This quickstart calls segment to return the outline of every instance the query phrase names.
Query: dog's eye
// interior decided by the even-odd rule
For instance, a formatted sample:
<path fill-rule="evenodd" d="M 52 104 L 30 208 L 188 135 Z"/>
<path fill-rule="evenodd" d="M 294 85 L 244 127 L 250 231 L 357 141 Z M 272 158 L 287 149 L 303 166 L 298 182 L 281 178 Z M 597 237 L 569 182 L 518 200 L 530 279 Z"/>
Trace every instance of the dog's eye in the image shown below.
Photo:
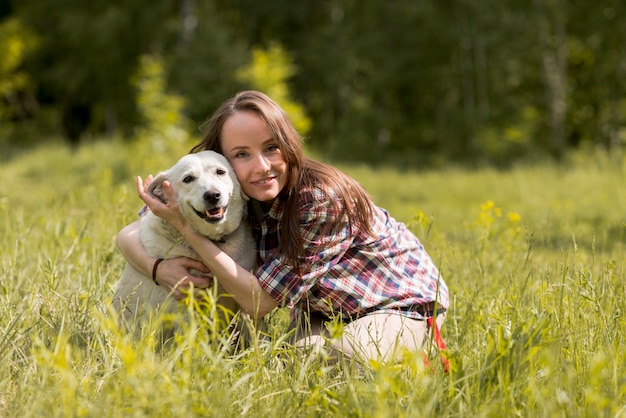
<path fill-rule="evenodd" d="M 216 172 L 217 175 L 222 176 L 226 174 L 226 170 L 222 169 L 217 169 Z"/>
<path fill-rule="evenodd" d="M 188 175 L 183 178 L 183 183 L 190 183 L 194 181 L 195 179 L 195 177 L 191 175 Z"/>

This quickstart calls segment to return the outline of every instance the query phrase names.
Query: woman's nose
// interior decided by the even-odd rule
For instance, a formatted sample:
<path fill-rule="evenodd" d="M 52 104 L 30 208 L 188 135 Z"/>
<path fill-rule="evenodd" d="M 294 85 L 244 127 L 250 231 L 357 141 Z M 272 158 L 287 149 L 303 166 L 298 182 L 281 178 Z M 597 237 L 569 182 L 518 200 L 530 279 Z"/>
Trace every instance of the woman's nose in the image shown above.
<path fill-rule="evenodd" d="M 256 165 L 259 172 L 266 172 L 270 170 L 271 166 L 270 162 L 262 155 L 257 156 L 257 163 Z"/>

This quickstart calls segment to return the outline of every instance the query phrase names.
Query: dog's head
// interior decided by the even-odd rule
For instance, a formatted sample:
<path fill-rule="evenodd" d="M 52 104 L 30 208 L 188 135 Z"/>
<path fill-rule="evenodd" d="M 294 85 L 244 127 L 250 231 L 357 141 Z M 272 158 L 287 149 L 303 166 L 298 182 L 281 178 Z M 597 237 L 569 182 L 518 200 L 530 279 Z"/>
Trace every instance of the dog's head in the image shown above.
<path fill-rule="evenodd" d="M 165 203 L 167 199 L 162 186 L 164 181 L 169 181 L 176 194 L 180 211 L 196 231 L 214 240 L 218 240 L 231 233 L 239 227 L 243 214 L 243 207 L 247 197 L 243 193 L 234 171 L 224 156 L 213 151 L 204 151 L 183 156 L 175 165 L 166 171 L 158 174 L 149 185 L 148 192 Z"/>

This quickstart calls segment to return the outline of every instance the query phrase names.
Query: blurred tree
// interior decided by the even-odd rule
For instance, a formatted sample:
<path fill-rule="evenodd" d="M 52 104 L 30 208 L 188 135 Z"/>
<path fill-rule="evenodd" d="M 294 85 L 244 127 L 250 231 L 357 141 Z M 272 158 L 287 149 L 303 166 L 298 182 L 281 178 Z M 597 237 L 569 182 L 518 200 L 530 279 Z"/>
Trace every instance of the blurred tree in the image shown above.
<path fill-rule="evenodd" d="M 512 72 L 517 66 L 518 61 L 507 62 L 514 56 L 498 55 L 499 50 L 491 51 L 491 47 L 500 48 L 512 30 L 489 32 L 499 25 L 499 13 L 506 9 L 500 2 L 489 1 L 476 5 L 471 1 L 456 0 L 452 3 L 420 2 L 401 0 L 382 2 L 376 0 L 324 2 L 299 2 L 291 7 L 288 1 L 278 0 L 270 5 L 249 0 L 237 0 L 228 3 L 233 10 L 247 10 L 245 15 L 235 13 L 230 23 L 249 39 L 261 44 L 268 44 L 274 39 L 280 39 L 291 53 L 299 70 L 292 80 L 293 90 L 302 102 L 306 104 L 313 123 L 311 142 L 330 153 L 373 162 L 391 158 L 413 165 L 433 162 L 441 156 L 466 159 L 481 153 L 481 145 L 475 134 L 485 124 L 500 117 L 498 110 L 505 111 L 494 87 L 500 83 L 503 92 L 508 93 L 515 88 L 502 79 L 502 70 L 496 67 L 502 59 Z M 524 106 L 515 112 L 522 116 Z M 515 54 L 524 49 L 514 47 Z M 493 83 L 492 76 L 500 78 Z"/>
<path fill-rule="evenodd" d="M 237 38 L 227 23 L 227 16 L 234 12 L 230 10 L 222 11 L 218 10 L 212 1 L 203 1 L 185 0 L 181 2 L 180 17 L 173 25 L 178 28 L 179 38 L 173 38 L 162 48 L 168 53 L 163 55 L 167 63 L 169 75 L 169 85 L 180 93 L 186 100 L 188 117 L 198 125 L 203 121 L 227 98 L 243 87 L 236 77 L 236 71 L 249 61 L 249 49 L 247 43 Z"/>
<path fill-rule="evenodd" d="M 626 94 L 626 15 L 626 4 L 618 0 L 599 0 L 591 4 L 583 3 L 572 9 L 572 15 L 568 22 L 569 31 L 576 35 L 569 38 L 569 57 L 570 74 L 568 82 L 570 110 L 567 116 L 568 140 L 570 146 L 584 144 L 603 147 L 618 152 L 625 142 L 626 114 L 625 98 Z"/>
<path fill-rule="evenodd" d="M 598 4 L 567 3 L 560 0 L 536 1 L 454 0 L 444 3 L 406 0 L 376 1 L 291 2 L 278 0 L 271 3 L 248 0 L 218 1 L 220 8 L 231 10 L 229 24 L 253 43 L 266 44 L 279 39 L 293 56 L 299 71 L 292 79 L 293 90 L 306 106 L 314 122 L 311 141 L 332 153 L 373 161 L 381 158 L 396 158 L 412 165 L 444 159 L 492 161 L 504 164 L 519 157 L 548 151 L 559 156 L 582 135 L 617 143 L 623 124 L 622 105 L 615 105 L 618 97 L 623 97 L 624 7 L 616 0 L 603 0 Z M 577 61 L 572 72 L 572 59 Z"/>
<path fill-rule="evenodd" d="M 310 129 L 311 125 L 311 121 L 307 116 L 303 107 L 299 104 L 294 102 L 292 98 L 286 83 L 295 71 L 291 58 L 286 54 L 282 47 L 277 44 L 271 44 L 267 50 L 259 48 L 254 48 L 252 52 L 252 60 L 249 65 L 240 68 L 237 74 L 237 78 L 243 83 L 249 85 L 249 88 L 261 91 L 268 95 L 279 104 L 288 114 L 297 130 L 301 135 L 306 136 Z"/>
<path fill-rule="evenodd" d="M 568 60 L 567 36 L 565 24 L 568 14 L 567 10 L 568 4 L 562 0 L 534 0 L 538 32 L 538 39 L 541 50 L 542 67 L 547 90 L 548 124 L 551 134 L 549 148 L 554 156 L 560 158 L 565 153 L 565 119 L 567 110 Z"/>
<path fill-rule="evenodd" d="M 140 64 L 137 72 L 131 80 L 137 91 L 137 105 L 141 120 L 135 134 L 137 138 L 148 143 L 155 152 L 170 152 L 181 148 L 181 144 L 188 145 L 189 121 L 184 117 L 183 112 L 185 104 L 184 100 L 181 96 L 168 92 L 165 80 L 165 70 L 161 56 L 145 54 L 140 57 Z"/>
<path fill-rule="evenodd" d="M 0 54 L 3 58 L 0 62 L 0 94 L 4 100 L 0 104 L 0 122 L 6 123 L 16 119 L 23 120 L 36 111 L 36 103 L 33 98 L 33 83 L 28 73 L 21 68 L 22 63 L 25 55 L 37 46 L 37 37 L 15 17 L 0 22 Z"/>
<path fill-rule="evenodd" d="M 458 116 L 459 122 L 452 120 L 446 123 L 448 136 L 461 139 L 449 155 L 458 160 L 483 162 L 487 161 L 503 164 L 526 153 L 533 145 L 533 138 L 539 122 L 537 115 L 540 100 L 536 93 L 543 90 L 536 55 L 526 40 L 535 37 L 535 31 L 531 5 L 523 1 L 500 2 L 496 1 L 486 1 L 479 4 L 470 0 L 460 0 L 456 3 L 454 21 L 450 24 L 456 28 L 453 63 L 459 63 L 452 66 L 452 98 L 456 97 L 462 114 Z M 446 113 L 458 114 L 452 99 L 445 108 Z"/>
<path fill-rule="evenodd" d="M 110 133 L 120 128 L 129 129 L 136 121 L 135 101 L 130 79 L 136 68 L 139 54 L 153 47 L 161 34 L 167 32 L 165 26 L 172 11 L 171 5 L 166 2 L 152 2 L 145 0 L 94 0 L 86 1 L 64 0 L 21 0 L 15 4 L 15 10 L 38 35 L 41 41 L 37 50 L 30 55 L 25 67 L 38 84 L 37 98 L 44 105 L 50 104 L 59 110 L 61 124 L 65 134 L 71 141 L 77 141 L 84 130 L 91 126 L 98 130 L 104 127 Z"/>
<path fill-rule="evenodd" d="M 302 103 L 312 122 L 308 143 L 332 155 L 372 162 L 391 160 L 396 164 L 416 167 L 454 161 L 508 163 L 518 158 L 546 153 L 559 156 L 572 147 L 587 143 L 620 151 L 626 134 L 626 50 L 626 5 L 618 0 L 599 0 L 593 3 L 552 0 L 507 0 L 451 0 L 447 2 L 403 0 L 346 0 L 324 1 L 183 0 L 156 3 L 144 0 L 14 0 L 7 9 L 0 4 L 0 17 L 17 17 L 25 30 L 17 30 L 21 42 L 27 42 L 27 30 L 40 42 L 28 49 L 20 63 L 0 75 L 5 81 L 21 73 L 28 79 L 43 115 L 49 108 L 60 115 L 67 137 L 78 138 L 84 129 L 133 132 L 135 123 L 143 123 L 137 110 L 135 88 L 130 81 L 142 54 L 160 55 L 167 82 L 164 92 L 184 97 L 188 118 L 198 124 L 235 91 L 253 86 L 270 92 L 272 83 L 291 92 L 293 102 Z M 281 54 L 273 56 L 273 45 L 281 45 Z"/>

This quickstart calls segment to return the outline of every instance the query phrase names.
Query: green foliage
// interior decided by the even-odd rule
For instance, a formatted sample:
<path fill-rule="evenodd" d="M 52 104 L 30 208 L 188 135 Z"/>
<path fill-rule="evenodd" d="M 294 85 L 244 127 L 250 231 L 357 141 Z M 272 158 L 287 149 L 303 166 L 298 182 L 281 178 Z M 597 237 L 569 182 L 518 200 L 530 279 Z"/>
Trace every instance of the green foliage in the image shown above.
<path fill-rule="evenodd" d="M 22 110 L 19 101 L 19 94 L 25 92 L 32 95 L 33 86 L 28 73 L 21 68 L 25 57 L 30 51 L 36 47 L 37 41 L 35 34 L 22 24 L 18 18 L 11 18 L 0 23 L 0 54 L 3 58 L 0 64 L 0 94 L 6 99 L 7 103 L 2 103 L 0 110 L 0 120 L 4 125 L 12 117 L 20 117 Z"/>
<path fill-rule="evenodd" d="M 532 148 L 532 141 L 534 132 L 539 121 L 539 113 L 536 108 L 530 107 L 521 112 L 518 121 L 511 119 L 506 126 L 486 126 L 477 130 L 476 137 L 476 141 L 482 152 L 478 160 L 496 165 L 507 166 L 511 161 L 524 157 L 529 158 L 537 153 Z"/>
<path fill-rule="evenodd" d="M 160 347 L 157 330 L 160 317 L 136 340 L 118 331 L 108 309 L 113 286 L 125 265 L 113 239 L 120 228 L 135 219 L 140 205 L 131 176 L 168 167 L 177 157 L 155 153 L 144 141 L 131 144 L 107 140 L 72 148 L 51 144 L 11 158 L 0 165 L 0 181 L 9 186 L 0 190 L 0 311 L 0 416 L 247 416 L 254 417 L 299 416 L 409 417 L 420 416 L 621 416 L 626 399 L 625 297 L 626 281 L 623 256 L 626 245 L 624 172 L 603 155 L 576 155 L 565 165 L 542 164 L 499 171 L 493 169 L 402 172 L 391 167 L 341 166 L 368 189 L 376 201 L 399 219 L 409 222 L 439 266 L 451 292 L 451 307 L 442 331 L 447 343 L 451 374 L 443 374 L 436 360 L 426 369 L 421 353 L 407 353 L 398 364 L 330 365 L 314 356 L 303 357 L 284 343 L 285 316 L 281 310 L 271 319 L 273 340 L 253 340 L 251 347 L 234 350 L 226 340 L 209 294 L 191 325 L 169 344 Z"/>
<path fill-rule="evenodd" d="M 11 148 L 16 145 L 21 146 L 35 142 L 26 122 L 38 109 L 35 97 L 36 83 L 31 74 L 24 69 L 24 63 L 28 55 L 36 49 L 39 41 L 35 33 L 17 17 L 12 17 L 0 22 L 0 54 L 3 58 L 0 64 L 0 121 L 0 145 L 3 149 L 3 154 L 9 154 Z"/>
<path fill-rule="evenodd" d="M 170 35 L 167 25 L 172 8 L 168 3 L 150 3 L 139 0 L 127 1 L 92 0 L 88 1 L 64 0 L 22 0 L 13 4 L 15 16 L 19 17 L 25 26 L 36 35 L 39 41 L 36 49 L 30 52 L 23 66 L 30 76 L 37 93 L 37 100 L 43 113 L 51 108 L 55 115 L 54 133 L 61 133 L 64 119 L 74 115 L 77 107 L 88 107 L 90 111 L 89 129 L 98 134 L 125 133 L 133 127 L 136 121 L 134 89 L 131 84 L 131 77 L 136 73 L 139 56 L 153 51 L 159 45 L 155 40 L 155 34 L 167 39 Z M 42 116 L 36 112 L 35 117 Z"/>
<path fill-rule="evenodd" d="M 168 86 L 182 95 L 185 99 L 187 105 L 185 111 L 196 126 L 208 118 L 222 102 L 243 88 L 234 75 L 249 59 L 249 43 L 237 35 L 236 28 L 227 23 L 227 17 L 232 15 L 230 11 L 217 8 L 214 1 L 200 1 L 182 0 L 180 4 L 180 13 L 176 16 L 171 16 L 167 26 L 174 31 L 176 36 L 164 41 L 156 33 L 157 43 L 162 41 L 162 56 L 167 60 L 168 76 Z"/>
<path fill-rule="evenodd" d="M 142 142 L 147 141 L 154 151 L 161 153 L 176 150 L 176 147 L 189 142 L 188 127 L 190 122 L 183 116 L 184 104 L 184 99 L 178 95 L 167 92 L 164 67 L 162 60 L 158 55 L 142 55 L 140 59 L 138 72 L 133 79 L 137 92 L 137 106 L 142 122 L 136 134 Z"/>
<path fill-rule="evenodd" d="M 287 83 L 289 78 L 293 76 L 296 70 L 292 61 L 282 47 L 276 44 L 272 44 L 267 50 L 256 48 L 252 50 L 252 62 L 247 66 L 239 69 L 237 76 L 244 84 L 249 84 L 251 89 L 262 91 L 276 101 L 288 114 L 299 133 L 304 136 L 309 132 L 311 125 L 311 120 L 306 116 L 304 108 L 291 99 Z"/>
<path fill-rule="evenodd" d="M 529 2 L 476 1 L 418 2 L 413 0 L 313 2 L 232 0 L 157 2 L 145 0 L 21 0 L 6 11 L 5 30 L 18 20 L 21 29 L 11 32 L 20 43 L 29 45 L 31 34 L 37 41 L 13 71 L 13 76 L 28 77 L 30 95 L 17 95 L 23 115 L 11 118 L 12 125 L 33 124 L 46 134 L 64 132 L 73 139 L 66 125 L 82 113 L 75 134 L 133 134 L 138 117 L 132 79 L 142 55 L 160 55 L 165 62 L 166 91 L 179 93 L 185 102 L 185 114 L 198 126 L 226 99 L 241 89 L 258 88 L 275 97 L 288 111 L 310 144 L 325 156 L 378 164 L 388 162 L 407 167 L 440 167 L 449 162 L 477 165 L 485 163 L 506 167 L 520 160 L 546 156 L 564 158 L 571 149 L 584 146 L 600 147 L 618 155 L 623 147 L 626 122 L 624 99 L 626 87 L 623 53 L 626 6 L 614 0 L 601 0 L 591 3 L 556 0 Z M 23 144 L 25 135 L 16 131 L 8 140 Z M 36 132 L 27 132 L 31 142 L 39 139 Z"/>

